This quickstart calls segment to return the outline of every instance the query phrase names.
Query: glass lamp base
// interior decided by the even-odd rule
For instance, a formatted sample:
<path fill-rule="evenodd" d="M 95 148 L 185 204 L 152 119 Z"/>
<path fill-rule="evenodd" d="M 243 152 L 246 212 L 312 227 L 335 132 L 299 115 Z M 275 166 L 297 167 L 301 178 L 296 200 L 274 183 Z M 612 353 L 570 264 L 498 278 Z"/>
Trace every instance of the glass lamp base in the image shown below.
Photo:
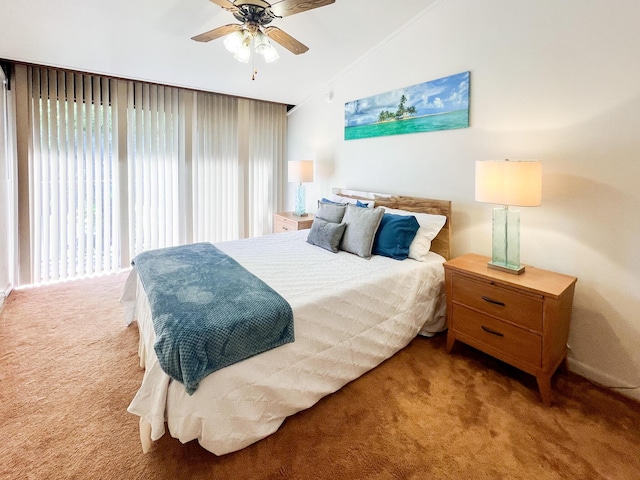
<path fill-rule="evenodd" d="M 521 264 L 518 268 L 514 268 L 509 266 L 493 263 L 491 261 L 487 263 L 488 268 L 499 270 L 504 272 L 518 275 L 524 272 L 525 270 L 525 266 Z"/>
<path fill-rule="evenodd" d="M 306 191 L 305 186 L 301 183 L 296 186 L 296 197 L 294 214 L 297 216 L 307 216 L 306 207 Z"/>
<path fill-rule="evenodd" d="M 493 209 L 492 248 L 492 260 L 488 264 L 489 268 L 497 269 L 503 271 L 514 274 L 520 274 L 526 270 L 524 266 L 520 265 L 520 212 L 517 210 L 511 210 L 506 206 Z"/>

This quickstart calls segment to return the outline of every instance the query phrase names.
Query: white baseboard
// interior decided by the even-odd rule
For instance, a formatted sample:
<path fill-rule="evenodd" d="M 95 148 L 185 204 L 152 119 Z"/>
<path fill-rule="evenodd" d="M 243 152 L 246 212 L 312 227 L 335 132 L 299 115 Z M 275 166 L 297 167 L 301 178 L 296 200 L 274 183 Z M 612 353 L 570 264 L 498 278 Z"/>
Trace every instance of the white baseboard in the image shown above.
<path fill-rule="evenodd" d="M 595 369 L 574 359 L 568 358 L 568 367 L 571 372 L 575 373 L 603 386 L 613 386 L 632 387 L 636 386 Z M 621 389 L 611 388 L 611 390 L 634 400 L 640 402 L 640 388 L 633 389 L 625 388 Z"/>

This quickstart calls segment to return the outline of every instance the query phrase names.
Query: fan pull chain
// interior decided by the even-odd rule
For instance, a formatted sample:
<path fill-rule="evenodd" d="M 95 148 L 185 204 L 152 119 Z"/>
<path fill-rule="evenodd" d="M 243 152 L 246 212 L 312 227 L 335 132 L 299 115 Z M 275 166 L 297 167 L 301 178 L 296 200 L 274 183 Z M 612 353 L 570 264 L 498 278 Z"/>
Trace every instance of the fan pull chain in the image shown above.
<path fill-rule="evenodd" d="M 252 58 L 252 71 L 253 69 L 252 78 L 251 76 L 252 81 L 255 81 L 255 78 L 258 72 L 257 68 L 255 66 L 255 59 L 256 57 L 255 46 L 253 47 Z"/>

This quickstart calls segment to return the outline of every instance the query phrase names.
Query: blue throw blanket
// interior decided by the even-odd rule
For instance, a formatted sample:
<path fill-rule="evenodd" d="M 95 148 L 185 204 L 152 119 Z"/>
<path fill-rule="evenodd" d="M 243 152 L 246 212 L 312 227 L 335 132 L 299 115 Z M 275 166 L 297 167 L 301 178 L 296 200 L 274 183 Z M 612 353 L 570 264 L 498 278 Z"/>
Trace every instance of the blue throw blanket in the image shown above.
<path fill-rule="evenodd" d="M 293 313 L 289 304 L 279 294 L 233 259 L 208 242 L 142 252 L 131 261 L 139 275 L 150 303 L 156 339 L 154 347 L 161 367 L 168 375 L 184 384 L 187 392 L 192 395 L 204 377 L 219 369 L 278 346 L 294 341 Z"/>

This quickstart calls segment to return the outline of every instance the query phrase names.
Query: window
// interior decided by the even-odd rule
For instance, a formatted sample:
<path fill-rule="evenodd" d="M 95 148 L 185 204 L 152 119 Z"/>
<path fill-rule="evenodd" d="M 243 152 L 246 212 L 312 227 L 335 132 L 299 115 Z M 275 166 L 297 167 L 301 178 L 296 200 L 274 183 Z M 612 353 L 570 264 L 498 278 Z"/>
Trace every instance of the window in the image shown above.
<path fill-rule="evenodd" d="M 20 259 L 23 265 L 30 264 L 31 279 L 20 283 L 38 283 L 114 271 L 129 265 L 132 256 L 144 250 L 171 246 L 194 241 L 220 241 L 259 235 L 272 231 L 272 215 L 282 203 L 284 188 L 283 173 L 287 106 L 220 95 L 44 68 L 17 66 L 25 70 L 28 96 L 29 114 L 29 254 Z"/>

